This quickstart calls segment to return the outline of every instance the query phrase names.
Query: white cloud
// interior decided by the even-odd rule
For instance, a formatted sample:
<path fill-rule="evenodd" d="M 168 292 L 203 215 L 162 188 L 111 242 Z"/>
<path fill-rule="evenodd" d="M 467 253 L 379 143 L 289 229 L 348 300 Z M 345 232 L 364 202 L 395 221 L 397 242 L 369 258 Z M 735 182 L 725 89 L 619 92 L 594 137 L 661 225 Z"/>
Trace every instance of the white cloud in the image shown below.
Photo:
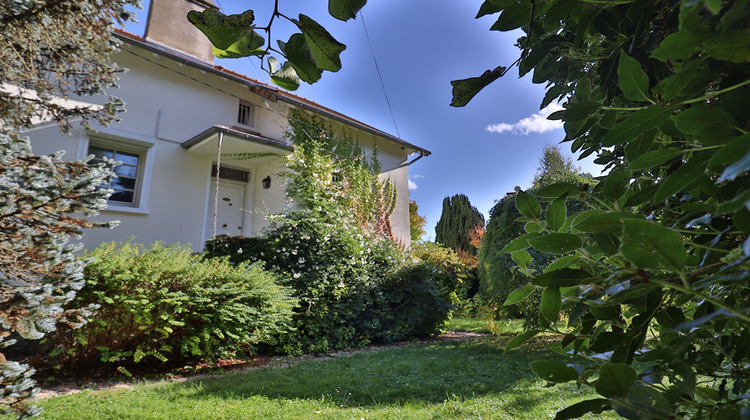
<path fill-rule="evenodd" d="M 418 187 L 415 181 L 412 180 L 412 179 L 417 180 L 415 179 L 420 179 L 424 178 L 424 175 L 419 175 L 416 174 L 411 176 L 411 178 L 413 178 L 408 180 L 408 189 L 411 190 L 416 190 Z"/>
<path fill-rule="evenodd" d="M 486 130 L 493 133 L 502 133 L 508 131 L 514 134 L 520 134 L 527 135 L 531 133 L 545 133 L 563 127 L 561 120 L 547 120 L 546 118 L 552 113 L 563 109 L 562 106 L 553 103 L 541 110 L 539 112 L 521 120 L 514 124 L 500 123 L 487 126 Z"/>

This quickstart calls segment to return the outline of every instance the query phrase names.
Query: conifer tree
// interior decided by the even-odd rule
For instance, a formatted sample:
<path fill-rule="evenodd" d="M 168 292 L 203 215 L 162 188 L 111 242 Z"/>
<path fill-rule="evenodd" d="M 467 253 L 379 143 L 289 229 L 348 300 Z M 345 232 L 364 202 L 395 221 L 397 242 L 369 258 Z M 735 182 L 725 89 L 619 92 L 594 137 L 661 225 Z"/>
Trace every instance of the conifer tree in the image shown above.
<path fill-rule="evenodd" d="M 467 196 L 462 194 L 458 194 L 451 197 L 446 197 L 443 202 L 443 207 L 441 217 L 436 226 L 436 242 L 457 252 L 464 252 L 475 256 L 477 252 L 477 248 L 471 244 L 472 237 L 472 233 L 478 225 L 484 230 L 484 217 L 470 202 Z"/>
<path fill-rule="evenodd" d="M 133 16 L 124 6 L 137 4 L 137 0 L 85 0 L 70 2 L 35 0 L 8 0 L 0 4 L 0 118 L 0 285 L 0 347 L 11 346 L 16 338 L 38 339 L 54 329 L 57 322 L 79 323 L 82 315 L 65 310 L 64 305 L 72 300 L 83 283 L 82 272 L 84 262 L 77 260 L 75 253 L 80 247 L 68 243 L 68 239 L 79 237 L 84 229 L 99 226 L 80 217 L 93 215 L 106 207 L 106 199 L 111 192 L 98 187 L 112 175 L 110 163 L 90 167 L 85 161 L 65 162 L 61 153 L 49 156 L 35 156 L 23 131 L 41 122 L 56 121 L 64 132 L 71 128 L 72 120 L 80 119 L 86 127 L 90 121 L 104 123 L 113 120 L 124 103 L 114 97 L 103 104 L 93 105 L 70 101 L 69 97 L 106 94 L 107 88 L 116 86 L 118 69 L 109 58 L 119 45 L 111 32 L 114 21 L 129 21 Z M 18 362 L 9 360 L 0 352 L 0 411 L 11 411 L 21 418 L 33 414 L 37 411 L 26 402 L 34 395 L 33 370 Z"/>

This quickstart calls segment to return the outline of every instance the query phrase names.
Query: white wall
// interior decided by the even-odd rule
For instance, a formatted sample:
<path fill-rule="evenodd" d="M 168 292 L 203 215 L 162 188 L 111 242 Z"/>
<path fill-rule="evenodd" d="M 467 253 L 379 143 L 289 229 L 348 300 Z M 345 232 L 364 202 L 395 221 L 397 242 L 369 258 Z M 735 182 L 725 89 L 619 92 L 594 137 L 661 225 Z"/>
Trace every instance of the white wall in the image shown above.
<path fill-rule="evenodd" d="M 237 82 L 176 63 L 169 59 L 125 44 L 126 52 L 119 53 L 116 58 L 120 66 L 131 69 L 121 77 L 122 90 L 111 93 L 124 99 L 128 111 L 121 115 L 122 122 L 112 124 L 110 128 L 100 127 L 100 133 L 87 133 L 80 128 L 72 135 L 61 134 L 56 126 L 40 127 L 29 132 L 35 154 L 46 154 L 65 149 L 67 159 L 83 158 L 87 153 L 88 138 L 98 136 L 116 141 L 128 140 L 147 150 L 148 173 L 143 190 L 142 205 L 137 209 L 106 210 L 97 220 L 120 220 L 121 225 L 113 230 L 98 229 L 87 232 L 83 240 L 88 249 L 106 241 L 123 241 L 134 235 L 134 242 L 149 244 L 155 241 L 189 243 L 195 251 L 202 249 L 208 212 L 210 170 L 215 156 L 191 154 L 180 144 L 215 125 L 232 126 L 236 118 L 239 99 L 245 100 L 257 105 L 255 130 L 261 135 L 276 139 L 284 139 L 286 105 L 279 103 L 264 104 L 262 99 Z M 398 202 L 391 221 L 395 238 L 409 244 L 408 189 L 408 169 L 405 165 L 406 153 L 401 147 L 370 134 L 338 124 L 369 149 L 376 147 L 385 176 L 390 176 L 398 190 Z M 267 224 L 263 216 L 286 208 L 283 180 L 278 174 L 283 170 L 283 158 L 274 161 L 256 164 L 251 161 L 236 164 L 251 172 L 253 213 L 248 216 L 253 234 L 257 235 Z M 263 189 L 259 183 L 268 175 L 273 179 L 271 189 Z"/>

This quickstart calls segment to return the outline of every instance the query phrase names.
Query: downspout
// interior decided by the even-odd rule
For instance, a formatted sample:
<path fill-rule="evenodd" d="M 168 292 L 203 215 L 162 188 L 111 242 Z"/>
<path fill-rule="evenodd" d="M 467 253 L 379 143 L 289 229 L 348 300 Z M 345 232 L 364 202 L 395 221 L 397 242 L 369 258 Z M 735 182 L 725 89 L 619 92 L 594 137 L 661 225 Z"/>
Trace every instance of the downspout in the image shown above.
<path fill-rule="evenodd" d="M 408 162 L 403 166 L 407 166 L 407 167 L 411 165 L 425 156 L 427 155 L 424 152 L 424 151 L 419 150 L 418 152 L 419 154 L 420 155 L 410 162 Z"/>

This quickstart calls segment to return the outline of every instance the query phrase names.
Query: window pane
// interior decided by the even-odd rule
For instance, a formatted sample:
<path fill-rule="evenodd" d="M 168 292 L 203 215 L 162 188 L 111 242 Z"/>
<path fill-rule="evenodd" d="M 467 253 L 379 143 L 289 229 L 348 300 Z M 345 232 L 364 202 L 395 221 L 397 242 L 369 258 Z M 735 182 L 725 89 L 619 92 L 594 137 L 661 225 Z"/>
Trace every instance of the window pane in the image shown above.
<path fill-rule="evenodd" d="M 119 189 L 134 190 L 135 188 L 136 180 L 133 178 L 117 178 L 112 180 L 111 187 L 115 189 Z"/>
<path fill-rule="evenodd" d="M 136 154 L 129 153 L 117 151 L 116 158 L 115 160 L 123 162 L 125 164 L 133 165 L 137 166 L 138 164 L 139 156 Z"/>
<path fill-rule="evenodd" d="M 118 165 L 115 169 L 115 173 L 119 176 L 123 176 L 135 178 L 137 175 L 137 167 L 133 166 L 125 165 Z"/>
<path fill-rule="evenodd" d="M 111 201 L 129 203 L 133 203 L 134 197 L 134 191 L 121 191 L 115 190 L 115 192 L 110 196 L 109 200 Z"/>
<path fill-rule="evenodd" d="M 104 157 L 106 157 L 112 159 L 114 158 L 114 151 L 110 149 L 107 149 L 95 146 L 90 146 L 89 149 L 89 154 L 93 154 L 95 157 L 100 159 Z"/>

